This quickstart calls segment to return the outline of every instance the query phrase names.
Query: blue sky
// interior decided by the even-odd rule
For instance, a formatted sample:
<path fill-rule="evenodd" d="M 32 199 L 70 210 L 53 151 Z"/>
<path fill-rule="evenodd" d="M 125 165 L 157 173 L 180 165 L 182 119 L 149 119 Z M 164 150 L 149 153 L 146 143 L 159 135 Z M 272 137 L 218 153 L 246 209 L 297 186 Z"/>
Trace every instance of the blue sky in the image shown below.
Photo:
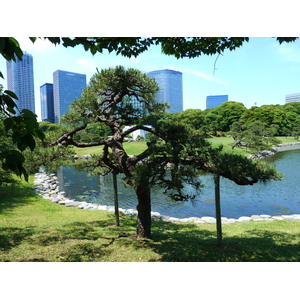
<path fill-rule="evenodd" d="M 206 95 L 229 94 L 229 100 L 241 102 L 248 108 L 255 104 L 259 106 L 266 104 L 285 104 L 285 94 L 300 92 L 300 41 L 280 45 L 274 38 L 264 37 L 250 38 L 250 41 L 234 51 L 225 51 L 224 55 L 203 56 L 193 59 L 179 59 L 161 54 L 160 47 L 151 47 L 150 50 L 140 55 L 136 58 L 127 58 L 108 53 L 92 55 L 84 51 L 83 47 L 67 48 L 60 46 L 54 46 L 50 43 L 40 40 L 33 45 L 29 38 L 19 37 L 19 41 L 23 50 L 33 55 L 34 67 L 36 114 L 40 117 L 40 86 L 47 82 L 53 83 L 53 73 L 56 69 L 87 74 L 87 82 L 97 69 L 102 69 L 119 65 L 136 68 L 144 72 L 169 68 L 183 73 L 183 109 L 195 108 L 205 110 Z M 0 57 L 0 69 L 6 77 L 6 67 L 4 59 Z M 6 87 L 6 81 L 1 80 L 0 82 Z M 216 62 L 216 70 L 213 69 Z"/>

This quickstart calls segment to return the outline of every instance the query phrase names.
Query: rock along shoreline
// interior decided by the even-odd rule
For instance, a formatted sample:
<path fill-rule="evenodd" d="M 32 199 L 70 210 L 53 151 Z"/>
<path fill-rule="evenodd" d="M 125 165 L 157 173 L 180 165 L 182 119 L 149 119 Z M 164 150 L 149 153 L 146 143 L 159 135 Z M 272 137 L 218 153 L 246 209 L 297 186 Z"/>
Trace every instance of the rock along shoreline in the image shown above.
<path fill-rule="evenodd" d="M 83 201 L 79 201 L 65 197 L 65 192 L 59 191 L 59 185 L 55 174 L 36 173 L 34 183 L 35 187 L 34 188 L 40 196 L 52 202 L 69 207 L 75 207 L 79 209 L 97 210 L 101 210 L 110 212 L 114 212 L 114 206 L 103 205 L 96 203 L 90 203 Z M 300 222 L 300 214 L 282 215 L 272 216 L 264 214 L 259 215 L 242 216 L 237 219 L 231 218 L 221 217 L 222 224 L 228 224 L 237 222 L 262 221 L 287 220 L 298 221 Z M 204 223 L 216 223 L 216 218 L 208 216 L 199 217 L 179 218 L 164 216 L 157 212 L 151 212 L 152 219 L 157 220 L 171 222 L 181 222 Z M 137 215 L 137 209 L 125 209 L 119 208 L 119 212 L 128 215 L 132 217 Z"/>
<path fill-rule="evenodd" d="M 285 151 L 292 150 L 300 149 L 300 142 L 296 142 L 292 143 L 288 143 L 278 144 L 278 146 L 274 146 L 272 151 L 270 150 L 265 150 L 258 153 L 252 154 L 248 157 L 251 159 L 257 160 L 264 159 L 275 154 L 279 152 Z"/>

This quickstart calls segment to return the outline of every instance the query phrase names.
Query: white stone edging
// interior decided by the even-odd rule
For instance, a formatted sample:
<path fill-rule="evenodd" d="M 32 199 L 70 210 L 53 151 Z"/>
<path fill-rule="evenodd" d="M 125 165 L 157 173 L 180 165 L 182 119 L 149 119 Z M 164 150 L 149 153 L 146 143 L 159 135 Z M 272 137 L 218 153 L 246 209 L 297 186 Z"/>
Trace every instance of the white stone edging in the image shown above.
<path fill-rule="evenodd" d="M 79 201 L 68 198 L 64 196 L 64 192 L 60 192 L 56 175 L 52 174 L 47 175 L 46 173 L 36 173 L 34 182 L 35 186 L 34 188 L 41 197 L 47 199 L 53 203 L 57 203 L 64 206 L 69 207 L 77 207 L 78 209 L 101 210 L 110 212 L 114 212 L 114 206 L 110 206 L 94 203 L 90 203 L 83 201 Z M 287 220 L 300 221 L 300 214 L 285 215 L 269 216 L 271 215 L 260 214 L 262 215 L 242 216 L 237 219 L 222 217 L 222 224 L 228 224 L 237 222 L 262 221 Z M 208 216 L 204 216 L 200 218 L 196 217 L 183 218 L 179 218 L 164 216 L 157 212 L 151 212 L 151 217 L 155 220 L 159 220 L 171 222 L 181 222 L 204 223 L 216 223 L 216 218 Z M 137 209 L 125 209 L 119 208 L 120 213 L 128 215 L 133 216 L 137 215 Z"/>
<path fill-rule="evenodd" d="M 291 150 L 293 150 L 300 149 L 300 142 L 296 142 L 292 143 L 286 143 L 278 144 L 278 146 L 273 146 L 273 151 L 269 150 L 265 150 L 254 154 L 250 154 L 249 157 L 251 159 L 258 160 L 266 158 L 270 156 L 272 156 L 277 153 L 280 152 Z M 286 147 L 292 147 L 287 149 L 286 148 Z"/>

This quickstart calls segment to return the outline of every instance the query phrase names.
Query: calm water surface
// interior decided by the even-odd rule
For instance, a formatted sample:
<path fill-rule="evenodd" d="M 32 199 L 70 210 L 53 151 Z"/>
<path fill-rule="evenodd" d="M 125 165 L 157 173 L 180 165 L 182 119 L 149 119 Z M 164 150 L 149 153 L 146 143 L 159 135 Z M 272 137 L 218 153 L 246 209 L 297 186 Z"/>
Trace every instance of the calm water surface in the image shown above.
<path fill-rule="evenodd" d="M 283 214 L 293 214 L 300 213 L 300 150 L 292 150 L 290 151 L 280 152 L 268 159 L 283 175 L 282 181 L 272 181 L 266 184 L 258 183 L 252 186 L 240 186 L 226 179 L 221 178 L 221 206 L 222 216 L 232 218 L 237 218 L 241 216 L 249 216 L 253 214 L 268 214 L 272 215 Z M 60 168 L 57 172 L 60 188 L 60 190 L 65 191 L 67 197 L 78 200 L 82 200 L 107 205 L 113 205 L 113 200 L 112 177 L 109 175 L 104 177 L 100 176 L 89 176 L 85 171 L 77 171 L 74 166 L 67 165 Z M 152 211 L 156 211 L 164 215 L 181 218 L 190 217 L 215 216 L 214 195 L 214 183 L 211 175 L 201 176 L 201 181 L 205 186 L 200 194 L 192 201 L 180 202 L 176 202 L 166 196 L 157 188 L 152 189 Z M 137 202 L 133 189 L 124 186 L 120 177 L 118 178 L 119 206 L 126 209 L 131 208 L 136 208 Z"/>

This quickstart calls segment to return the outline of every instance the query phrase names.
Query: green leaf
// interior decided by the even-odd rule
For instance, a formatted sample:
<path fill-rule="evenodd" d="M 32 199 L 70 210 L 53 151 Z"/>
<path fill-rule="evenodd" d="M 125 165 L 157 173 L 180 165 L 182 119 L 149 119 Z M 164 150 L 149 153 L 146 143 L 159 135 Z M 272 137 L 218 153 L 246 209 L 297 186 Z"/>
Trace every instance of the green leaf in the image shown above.
<path fill-rule="evenodd" d="M 45 134 L 39 129 L 34 132 L 36 137 L 43 141 L 45 138 Z"/>
<path fill-rule="evenodd" d="M 22 136 L 17 143 L 17 146 L 20 151 L 23 151 L 28 147 L 33 151 L 36 145 L 35 141 L 31 134 L 27 134 L 27 135 Z"/>
<path fill-rule="evenodd" d="M 13 108 L 17 107 L 16 103 L 14 101 L 10 96 L 3 94 L 2 98 L 5 103 L 8 107 Z"/>
<path fill-rule="evenodd" d="M 288 43 L 296 41 L 298 38 L 299 37 L 278 37 L 276 38 L 279 43 L 282 44 L 283 42 L 287 42 Z"/>
<path fill-rule="evenodd" d="M 5 94 L 6 94 L 15 99 L 18 99 L 17 95 L 13 92 L 9 90 L 5 90 L 4 93 Z"/>
<path fill-rule="evenodd" d="M 11 118 L 7 118 L 5 119 L 4 119 L 3 123 L 5 127 L 6 132 L 8 132 L 15 124 L 14 120 Z"/>
<path fill-rule="evenodd" d="M 16 150 L 9 150 L 2 153 L 3 159 L 2 164 L 2 168 L 5 170 L 9 170 L 13 171 L 16 175 L 20 177 L 23 175 L 26 181 L 28 181 L 28 175 L 26 170 L 23 165 L 25 159 L 22 153 Z"/>
<path fill-rule="evenodd" d="M 6 43 L 6 38 L 0 38 L 0 53 L 5 49 Z"/>
<path fill-rule="evenodd" d="M 7 111 L 14 115 L 16 114 L 16 113 L 15 109 L 11 107 L 7 107 Z"/>

